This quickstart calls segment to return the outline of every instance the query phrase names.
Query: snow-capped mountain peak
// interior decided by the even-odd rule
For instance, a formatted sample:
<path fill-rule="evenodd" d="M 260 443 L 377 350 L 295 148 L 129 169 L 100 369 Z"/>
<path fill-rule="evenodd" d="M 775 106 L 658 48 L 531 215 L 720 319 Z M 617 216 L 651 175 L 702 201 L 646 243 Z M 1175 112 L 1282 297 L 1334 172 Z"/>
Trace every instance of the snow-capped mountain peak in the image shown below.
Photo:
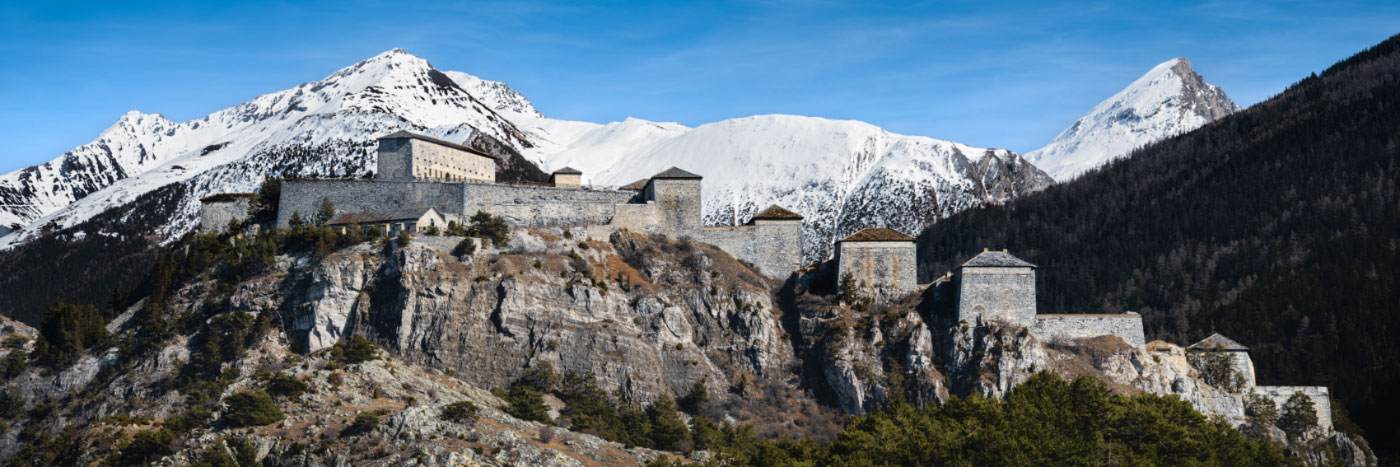
<path fill-rule="evenodd" d="M 825 258 L 833 240 L 865 227 L 890 227 L 912 234 L 957 211 L 985 203 L 999 203 L 1049 184 L 1050 178 L 1010 151 L 977 148 L 932 138 L 894 134 L 869 123 L 787 115 L 759 115 L 695 126 L 631 119 L 605 124 L 545 118 L 527 99 L 507 85 L 463 73 L 438 71 L 423 59 L 396 48 L 337 71 L 323 79 L 265 95 L 195 120 L 176 124 L 155 114 L 129 113 L 94 142 L 41 167 L 58 168 L 25 178 L 27 169 L 0 177 L 0 196 L 51 203 L 49 208 L 0 208 L 0 214 L 18 220 L 23 229 L 0 238 L 0 248 L 16 245 L 49 231 L 73 226 L 167 186 L 180 187 L 158 201 L 176 215 L 151 234 L 168 239 L 188 231 L 195 224 L 201 197 L 220 192 L 252 191 L 267 174 L 306 177 L 358 177 L 374 168 L 374 138 L 399 130 L 413 130 L 456 142 L 487 137 L 551 170 L 567 165 L 583 170 L 586 181 L 596 185 L 621 186 L 675 165 L 704 175 L 705 221 L 710 224 L 738 224 L 770 204 L 780 204 L 807 217 L 804 238 L 810 260 Z M 65 159 L 91 153 L 94 163 L 68 164 Z"/>
<path fill-rule="evenodd" d="M 1186 58 L 1176 58 L 1157 65 L 1125 88 L 1097 105 L 1087 114 L 1045 146 L 1029 153 L 1025 156 L 1058 181 L 1066 181 L 1144 145 L 1192 130 L 1241 109 L 1229 99 L 1221 89 L 1208 83 L 1194 71 Z"/>
<path fill-rule="evenodd" d="M 177 219 L 164 234 L 181 233 L 192 224 L 199 197 L 218 191 L 250 191 L 267 173 L 306 176 L 360 176 L 370 169 L 374 160 L 369 147 L 375 137 L 405 128 L 460 142 L 481 133 L 519 151 L 532 146 L 513 124 L 421 58 L 396 48 L 337 71 L 320 80 L 265 95 L 194 120 L 176 124 L 158 114 L 129 111 L 94 140 L 49 162 L 0 176 L 0 235 L 17 226 L 19 231 L 0 237 L 0 249 L 26 241 L 47 230 L 71 226 L 107 209 L 130 202 L 138 196 L 171 183 L 189 183 L 193 197 L 182 202 L 187 218 Z M 311 154 L 309 147 L 332 154 Z"/>

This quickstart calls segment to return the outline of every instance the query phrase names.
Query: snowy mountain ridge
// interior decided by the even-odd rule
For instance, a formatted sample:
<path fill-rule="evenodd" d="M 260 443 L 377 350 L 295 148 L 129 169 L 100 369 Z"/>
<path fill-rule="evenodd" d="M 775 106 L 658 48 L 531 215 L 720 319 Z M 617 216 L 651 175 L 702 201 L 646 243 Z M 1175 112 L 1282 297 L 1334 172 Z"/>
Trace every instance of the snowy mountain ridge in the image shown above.
<path fill-rule="evenodd" d="M 1026 154 L 1027 158 L 1059 182 L 1063 182 L 1150 143 L 1193 130 L 1241 109 L 1219 88 L 1204 81 L 1185 58 L 1176 58 L 1159 64 L 1119 92 L 1098 104 L 1087 114 L 1061 133 L 1046 146 Z"/>
<path fill-rule="evenodd" d="M 869 123 L 780 115 L 747 117 L 691 127 L 633 119 L 605 124 L 548 119 L 509 85 L 458 72 L 439 72 L 423 59 L 396 48 L 334 73 L 321 80 L 263 96 L 199 119 L 177 124 L 155 115 L 131 113 L 99 139 L 40 166 L 23 169 L 0 178 L 0 194 L 7 203 L 42 205 L 0 209 L 5 220 L 21 225 L 19 230 L 0 238 L 0 248 L 13 247 L 48 232 L 70 227 L 170 183 L 184 183 L 189 189 L 174 217 L 155 235 L 170 239 L 194 227 L 201 197 L 216 193 L 254 190 L 265 175 L 313 177 L 359 177 L 372 171 L 374 138 L 403 128 L 458 142 L 487 135 L 548 169 L 570 165 L 583 170 L 591 183 L 618 186 L 677 165 L 705 175 L 706 221 L 713 224 L 737 223 L 770 204 L 782 204 L 808 217 L 806 240 L 813 260 L 827 255 L 832 240 L 866 226 L 884 226 L 915 234 L 937 219 L 981 203 L 1000 202 L 1047 185 L 1050 179 L 1012 151 L 975 148 L 947 141 L 889 133 Z"/>
<path fill-rule="evenodd" d="M 562 132 L 558 122 L 532 122 L 552 137 L 568 136 L 559 146 L 546 145 L 524 152 L 547 170 L 568 166 L 582 170 L 591 183 L 610 186 L 626 185 L 672 166 L 690 168 L 706 178 L 702 190 L 705 223 L 713 225 L 739 224 L 770 204 L 778 204 L 806 216 L 804 241 L 809 261 L 828 256 L 834 241 L 865 227 L 881 226 L 915 235 L 933 222 L 961 210 L 985 203 L 1000 203 L 1048 185 L 1050 180 L 1018 155 L 1007 150 L 978 148 L 934 138 L 893 134 L 869 123 L 787 115 L 761 115 L 721 121 L 690 128 L 674 123 L 658 123 L 634 119 L 579 130 L 577 123 Z M 532 123 L 523 121 L 521 127 L 530 128 Z"/>
<path fill-rule="evenodd" d="M 264 176 L 353 177 L 367 175 L 375 164 L 374 138 L 403 128 L 458 142 L 488 136 L 547 170 L 570 166 L 582 170 L 589 184 L 622 186 L 675 165 L 704 175 L 705 223 L 723 225 L 739 223 L 772 203 L 787 207 L 807 217 L 804 241 L 810 261 L 827 257 L 834 241 L 864 227 L 888 227 L 914 235 L 937 220 L 982 203 L 1002 203 L 1053 183 L 1028 158 L 1065 179 L 1137 147 L 1193 128 L 1238 109 L 1219 89 L 1204 82 L 1182 58 L 1163 63 L 1105 102 L 1045 147 L 1024 158 L 1008 150 L 979 148 L 934 138 L 893 134 L 869 123 L 787 115 L 759 115 L 694 126 L 634 119 L 602 124 L 548 118 L 509 85 L 454 71 L 439 72 L 425 60 L 396 48 L 338 71 L 321 80 L 262 96 L 195 120 L 176 124 L 157 114 L 130 112 L 92 141 L 49 162 L 0 176 L 0 226 L 16 225 L 19 229 L 0 238 L 0 248 L 9 248 L 48 232 L 70 227 L 163 186 L 181 182 L 190 188 L 175 217 L 155 235 L 168 239 L 193 229 L 201 197 L 216 193 L 254 190 Z"/>
<path fill-rule="evenodd" d="M 519 150 L 529 146 L 514 125 L 423 60 L 396 48 L 338 71 L 319 81 L 263 96 L 199 119 L 177 124 L 157 115 L 130 112 L 93 142 L 75 149 L 50 162 L 0 176 L 0 198 L 6 205 L 28 205 L 0 209 L 0 222 L 19 224 L 20 230 L 0 238 L 0 248 L 9 248 L 46 232 L 73 226 L 103 211 L 127 203 L 142 194 L 171 183 L 188 183 L 195 189 L 180 210 L 185 214 L 158 233 L 168 238 L 190 229 L 198 212 L 198 198 L 212 193 L 254 190 L 265 175 L 349 177 L 364 175 L 374 163 L 373 155 L 362 146 L 376 137 L 402 128 L 460 141 L 479 131 Z M 303 149 L 317 147 L 329 150 L 332 157 L 311 157 Z"/>

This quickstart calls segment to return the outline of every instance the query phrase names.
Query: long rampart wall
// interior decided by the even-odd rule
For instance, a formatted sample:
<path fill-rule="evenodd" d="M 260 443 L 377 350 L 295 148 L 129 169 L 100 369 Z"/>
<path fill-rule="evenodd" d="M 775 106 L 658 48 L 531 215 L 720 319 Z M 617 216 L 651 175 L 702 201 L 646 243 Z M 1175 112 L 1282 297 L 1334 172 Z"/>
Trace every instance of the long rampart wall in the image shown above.
<path fill-rule="evenodd" d="M 801 237 L 801 223 L 792 221 L 771 223 L 760 221 L 754 225 L 705 227 L 701 228 L 697 240 L 717 246 L 736 258 L 753 264 L 762 274 L 775 278 L 782 278 L 801 267 L 802 253 L 800 241 Z"/>
<path fill-rule="evenodd" d="M 636 193 L 632 191 L 598 190 L 541 186 L 463 183 L 462 213 L 465 219 L 480 210 L 503 217 L 511 227 L 606 225 L 613 222 L 617 205 L 627 203 L 635 197 Z"/>
<path fill-rule="evenodd" d="M 433 207 L 446 216 L 459 216 L 463 211 L 462 183 L 441 183 L 420 181 L 350 180 L 285 180 L 282 185 L 279 203 L 277 226 L 286 227 L 293 213 L 299 213 L 304 219 L 314 216 L 323 198 L 328 199 L 339 213 L 357 212 L 380 213 L 402 208 Z"/>
<path fill-rule="evenodd" d="M 1034 323 L 1030 328 L 1031 334 L 1041 341 L 1048 342 L 1054 340 L 1081 339 L 1107 335 L 1117 336 L 1136 348 L 1145 348 L 1145 336 L 1141 316 L 1132 312 L 1122 314 L 1045 314 L 1037 315 Z"/>
<path fill-rule="evenodd" d="M 660 185 L 663 203 L 633 191 L 459 182 L 455 183 L 395 180 L 288 180 L 283 182 L 277 225 L 285 228 L 294 212 L 307 219 L 315 214 L 323 198 L 328 199 L 338 212 L 386 213 L 401 208 L 433 207 L 448 219 L 467 219 L 480 210 L 500 216 L 512 227 L 572 227 L 595 238 L 604 238 L 614 230 L 663 233 L 676 238 L 688 237 L 718 246 L 736 258 L 749 262 L 770 278 L 783 278 L 802 265 L 801 222 L 760 220 L 749 226 L 699 228 L 698 199 L 698 181 L 682 180 Z M 908 276 L 911 286 L 914 268 L 911 244 L 910 259 L 899 264 L 900 277 Z"/>

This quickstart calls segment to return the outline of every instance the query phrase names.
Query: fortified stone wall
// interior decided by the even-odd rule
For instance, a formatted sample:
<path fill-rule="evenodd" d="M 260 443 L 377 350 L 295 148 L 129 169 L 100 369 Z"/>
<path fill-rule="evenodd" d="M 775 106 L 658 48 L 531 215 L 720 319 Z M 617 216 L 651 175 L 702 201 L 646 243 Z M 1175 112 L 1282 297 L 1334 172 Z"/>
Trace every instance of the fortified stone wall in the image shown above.
<path fill-rule="evenodd" d="M 450 183 L 427 181 L 375 179 L 371 180 L 286 180 L 282 186 L 277 225 L 285 228 L 293 213 L 299 212 L 304 217 L 314 216 L 323 198 L 330 200 L 339 213 L 357 212 L 382 213 L 402 208 L 433 207 L 448 219 L 466 219 L 480 210 L 500 216 L 512 227 L 554 227 L 579 228 L 599 239 L 617 230 L 663 233 L 677 238 L 686 237 L 717 245 L 737 258 L 750 262 L 767 276 L 781 278 L 801 267 L 801 221 L 757 220 L 752 226 L 700 228 L 700 181 L 692 179 L 656 179 L 646 192 L 464 182 Z M 912 243 L 899 252 L 869 253 L 872 268 L 891 271 L 878 278 L 867 278 L 897 285 L 900 292 L 915 289 L 915 260 Z M 383 141 L 386 150 L 392 150 L 391 141 Z M 393 162 L 385 166 L 392 170 Z"/>
<path fill-rule="evenodd" d="M 1281 413 L 1284 405 L 1294 393 L 1301 392 L 1311 399 L 1315 408 L 1319 427 L 1326 433 L 1330 433 L 1332 428 L 1330 396 L 1328 388 L 1324 386 L 1255 386 L 1254 391 L 1274 401 Z"/>
<path fill-rule="evenodd" d="M 857 284 L 864 284 L 871 289 L 885 289 L 897 296 L 917 289 L 915 244 L 911 242 L 857 241 L 842 241 L 837 246 L 838 281 L 850 273 Z"/>
<path fill-rule="evenodd" d="M 758 220 L 754 225 L 713 227 L 703 227 L 696 239 L 700 241 L 718 246 L 736 258 L 753 264 L 762 274 L 775 278 L 782 278 L 801 267 L 802 258 L 801 241 L 801 223 L 797 221 L 768 221 Z"/>
<path fill-rule="evenodd" d="M 206 202 L 202 203 L 200 215 L 200 231 L 207 232 L 224 230 L 232 220 L 246 218 L 252 198 L 239 198 L 236 199 Z"/>
<path fill-rule="evenodd" d="M 480 210 L 502 217 L 513 227 L 607 225 L 615 218 L 616 205 L 629 202 L 636 194 L 631 191 L 596 190 L 522 185 L 484 184 L 464 184 L 462 206 L 464 219 Z"/>
<path fill-rule="evenodd" d="M 1236 351 L 1226 351 L 1228 357 L 1233 370 L 1237 372 L 1244 377 L 1246 383 L 1246 387 L 1251 387 L 1256 384 L 1256 380 L 1253 365 L 1247 351 L 1238 350 Z"/>
<path fill-rule="evenodd" d="M 1036 316 L 1034 325 L 1030 326 L 1030 333 L 1043 342 L 1062 339 L 1081 339 L 1107 335 L 1117 336 L 1132 345 L 1141 349 L 1145 348 L 1145 336 L 1141 316 L 1135 313 L 1126 313 L 1122 314 L 1044 314 Z"/>
<path fill-rule="evenodd" d="M 958 276 L 958 320 L 972 324 L 976 324 L 980 315 L 982 321 L 999 321 L 1029 328 L 1035 324 L 1036 311 L 1034 274 L 1032 268 L 1007 268 L 963 267 Z"/>
<path fill-rule="evenodd" d="M 647 188 L 646 199 L 655 201 L 659 208 L 658 215 L 661 224 L 678 233 L 692 233 L 699 230 L 701 226 L 701 181 L 696 179 L 653 179 Z"/>
<path fill-rule="evenodd" d="M 390 139 L 378 141 L 377 166 L 375 178 L 379 180 L 401 180 L 406 181 L 411 179 L 411 166 L 412 146 L 409 139 Z"/>
<path fill-rule="evenodd" d="M 444 215 L 458 215 L 463 212 L 463 183 L 440 183 L 420 181 L 348 180 L 287 180 L 282 183 L 278 213 L 277 226 L 286 227 L 293 213 L 298 212 L 305 218 L 314 215 L 323 198 L 330 200 L 338 213 L 357 212 L 386 212 L 402 208 L 427 207 L 435 208 Z"/>

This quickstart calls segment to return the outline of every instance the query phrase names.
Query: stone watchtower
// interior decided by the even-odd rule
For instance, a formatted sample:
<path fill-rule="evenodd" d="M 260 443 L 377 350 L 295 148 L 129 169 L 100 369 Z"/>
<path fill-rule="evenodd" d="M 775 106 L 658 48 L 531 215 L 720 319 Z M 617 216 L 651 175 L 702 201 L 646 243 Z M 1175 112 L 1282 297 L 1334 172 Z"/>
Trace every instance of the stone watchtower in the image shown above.
<path fill-rule="evenodd" d="M 496 162 L 494 157 L 466 146 L 406 131 L 400 131 L 379 138 L 376 179 L 387 181 L 427 181 L 456 182 L 463 181 L 494 182 Z"/>
<path fill-rule="evenodd" d="M 843 280 L 849 273 L 857 286 L 885 297 L 895 297 L 917 289 L 915 239 L 889 228 L 866 228 L 837 242 L 836 249 L 838 281 Z"/>
<path fill-rule="evenodd" d="M 1028 328 L 1036 323 L 1035 280 L 1034 270 L 1036 266 L 1009 254 L 1004 250 L 999 252 L 985 251 L 960 266 L 957 273 L 957 300 L 958 320 L 971 324 L 996 321 Z"/>
<path fill-rule="evenodd" d="M 1198 352 L 1222 352 L 1229 360 L 1231 366 L 1244 380 L 1245 387 L 1253 387 L 1256 383 L 1253 364 L 1248 354 L 1248 348 L 1233 340 L 1218 333 L 1214 334 L 1188 347 L 1187 351 Z"/>
<path fill-rule="evenodd" d="M 673 167 L 651 177 L 644 190 L 645 201 L 654 201 L 658 209 L 658 220 L 662 229 L 677 234 L 688 234 L 693 235 L 699 232 L 702 224 L 701 176 Z"/>

